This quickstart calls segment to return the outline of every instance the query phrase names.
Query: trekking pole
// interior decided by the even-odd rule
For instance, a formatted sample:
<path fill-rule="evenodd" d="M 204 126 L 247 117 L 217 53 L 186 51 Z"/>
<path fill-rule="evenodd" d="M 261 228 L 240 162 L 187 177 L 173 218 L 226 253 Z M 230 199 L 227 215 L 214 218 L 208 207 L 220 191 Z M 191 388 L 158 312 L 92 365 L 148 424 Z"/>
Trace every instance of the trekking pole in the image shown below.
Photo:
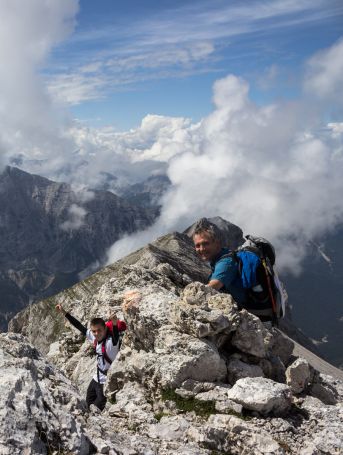
<path fill-rule="evenodd" d="M 273 325 L 278 325 L 277 316 L 277 311 L 275 299 L 272 290 L 271 283 L 267 265 L 265 258 L 262 258 L 262 263 L 265 270 L 268 288 L 270 299 L 272 303 L 273 321 Z"/>

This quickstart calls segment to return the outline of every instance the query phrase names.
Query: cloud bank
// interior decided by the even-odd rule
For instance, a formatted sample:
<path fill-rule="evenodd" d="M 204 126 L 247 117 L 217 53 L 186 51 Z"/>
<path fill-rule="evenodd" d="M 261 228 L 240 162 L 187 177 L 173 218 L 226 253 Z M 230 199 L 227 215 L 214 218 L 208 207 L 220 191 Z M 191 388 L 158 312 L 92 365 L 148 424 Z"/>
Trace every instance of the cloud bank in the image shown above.
<path fill-rule="evenodd" d="M 0 60 L 1 64 L 0 81 L 0 121 L 1 127 L 0 140 L 2 156 L 15 153 L 30 153 L 31 158 L 41 159 L 42 150 L 51 150 L 51 160 L 60 150 L 73 148 L 70 139 L 65 137 L 63 130 L 67 122 L 53 104 L 39 73 L 52 48 L 65 39 L 74 30 L 75 18 L 78 8 L 78 0 L 39 0 L 24 2 L 17 0 L 0 2 L 1 27 L 0 32 Z"/>
<path fill-rule="evenodd" d="M 60 226 L 62 230 L 66 231 L 70 231 L 79 229 L 84 223 L 84 219 L 87 213 L 85 209 L 82 207 L 75 204 L 72 204 L 68 210 L 68 219 L 64 222 Z"/>
<path fill-rule="evenodd" d="M 326 111 L 316 95 L 325 96 L 331 87 L 330 97 L 343 83 L 343 71 L 337 71 L 337 62 L 343 50 L 343 41 L 339 41 L 331 48 L 313 57 L 307 64 L 303 97 L 293 102 L 277 103 L 262 107 L 256 105 L 249 99 L 249 84 L 242 79 L 231 75 L 214 83 L 213 93 L 214 111 L 198 125 L 191 125 L 185 130 L 179 130 L 184 139 L 179 143 L 173 140 L 167 145 L 174 150 L 174 156 L 168 162 L 168 176 L 172 183 L 171 190 L 163 197 L 161 216 L 155 225 L 144 233 L 124 238 L 113 246 L 109 253 L 109 262 L 150 241 L 158 235 L 177 229 L 183 229 L 200 217 L 219 215 L 242 227 L 245 233 L 262 235 L 270 239 L 277 246 L 279 267 L 299 273 L 301 261 L 305 254 L 308 241 L 334 228 L 343 221 L 343 160 L 342 131 L 336 122 L 329 127 L 322 121 Z M 339 96 L 335 101 L 335 107 L 342 106 Z M 309 94 L 314 96 L 309 102 Z"/>

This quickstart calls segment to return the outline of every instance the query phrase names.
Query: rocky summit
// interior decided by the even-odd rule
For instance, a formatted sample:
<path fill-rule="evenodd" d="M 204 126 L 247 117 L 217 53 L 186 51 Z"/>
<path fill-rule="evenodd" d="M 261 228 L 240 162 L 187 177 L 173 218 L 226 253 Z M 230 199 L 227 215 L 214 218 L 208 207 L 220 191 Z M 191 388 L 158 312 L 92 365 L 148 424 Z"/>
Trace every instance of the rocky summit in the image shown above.
<path fill-rule="evenodd" d="M 28 307 L 10 322 L 10 333 L 0 335 L 1 387 L 0 454 L 81 454 L 100 453 L 130 455 L 298 454 L 303 455 L 340 454 L 343 450 L 343 390 L 342 373 L 299 346 L 295 352 L 293 341 L 278 329 L 264 326 L 259 319 L 244 310 L 240 311 L 230 295 L 222 294 L 204 285 L 209 270 L 195 255 L 191 241 L 186 235 L 175 233 L 163 237 L 57 295 Z M 84 399 L 86 388 L 95 371 L 95 359 L 92 346 L 54 309 L 58 303 L 84 323 L 94 316 L 108 317 L 113 311 L 125 320 L 128 326 L 120 353 L 110 369 L 105 389 L 108 400 L 103 413 L 86 410 Z"/>

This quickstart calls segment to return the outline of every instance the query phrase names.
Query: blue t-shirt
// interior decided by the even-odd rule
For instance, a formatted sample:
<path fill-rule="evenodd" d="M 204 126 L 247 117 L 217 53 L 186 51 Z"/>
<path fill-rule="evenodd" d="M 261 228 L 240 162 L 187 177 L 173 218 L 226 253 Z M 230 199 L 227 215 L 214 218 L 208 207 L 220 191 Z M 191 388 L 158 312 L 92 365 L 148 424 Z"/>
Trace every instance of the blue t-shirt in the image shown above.
<path fill-rule="evenodd" d="M 235 301 L 240 305 L 244 305 L 248 299 L 247 291 L 248 290 L 244 289 L 241 277 L 239 273 L 237 261 L 231 256 L 221 257 L 230 253 L 230 250 L 227 248 L 223 248 L 217 258 L 213 261 L 210 264 L 212 272 L 209 277 L 208 281 L 214 280 L 218 280 L 225 286 L 219 291 L 231 294 Z"/>

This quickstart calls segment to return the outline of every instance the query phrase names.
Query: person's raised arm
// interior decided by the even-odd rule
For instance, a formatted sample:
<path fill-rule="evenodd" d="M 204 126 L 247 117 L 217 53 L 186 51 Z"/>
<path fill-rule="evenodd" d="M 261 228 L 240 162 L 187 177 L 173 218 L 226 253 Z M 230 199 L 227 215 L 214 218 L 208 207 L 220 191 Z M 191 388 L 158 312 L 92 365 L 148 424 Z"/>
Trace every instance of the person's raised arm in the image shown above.
<path fill-rule="evenodd" d="M 221 281 L 216 279 L 212 279 L 212 281 L 211 279 L 207 285 L 217 290 L 220 290 L 224 285 Z"/>
<path fill-rule="evenodd" d="M 87 332 L 87 327 L 86 327 L 79 321 L 74 317 L 72 315 L 65 311 L 61 304 L 57 304 L 56 307 L 57 311 L 58 311 L 63 314 L 70 323 L 85 336 L 86 336 Z"/>

